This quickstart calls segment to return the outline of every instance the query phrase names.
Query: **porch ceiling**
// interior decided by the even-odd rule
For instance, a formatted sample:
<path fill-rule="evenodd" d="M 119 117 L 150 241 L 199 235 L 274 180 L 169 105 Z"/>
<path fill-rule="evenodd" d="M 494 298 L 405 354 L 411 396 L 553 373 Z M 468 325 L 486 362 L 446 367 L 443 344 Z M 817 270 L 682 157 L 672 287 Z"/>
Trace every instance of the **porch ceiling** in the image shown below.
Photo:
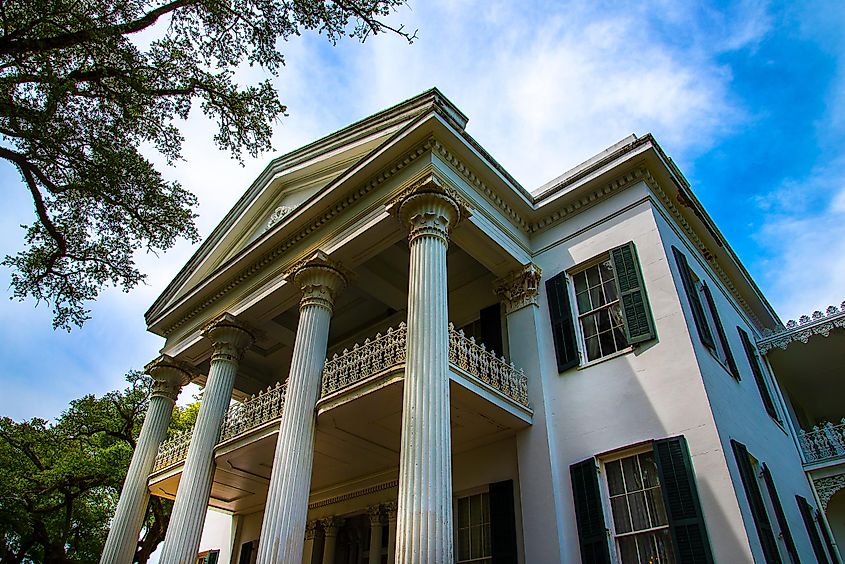
<path fill-rule="evenodd" d="M 845 408 L 841 399 L 845 396 L 845 329 L 834 329 L 827 338 L 821 335 L 812 336 L 806 344 L 799 341 L 790 343 L 786 350 L 776 348 L 767 352 L 766 356 L 778 380 L 796 406 L 802 425 L 814 425 L 822 421 L 838 421 L 845 416 Z"/>

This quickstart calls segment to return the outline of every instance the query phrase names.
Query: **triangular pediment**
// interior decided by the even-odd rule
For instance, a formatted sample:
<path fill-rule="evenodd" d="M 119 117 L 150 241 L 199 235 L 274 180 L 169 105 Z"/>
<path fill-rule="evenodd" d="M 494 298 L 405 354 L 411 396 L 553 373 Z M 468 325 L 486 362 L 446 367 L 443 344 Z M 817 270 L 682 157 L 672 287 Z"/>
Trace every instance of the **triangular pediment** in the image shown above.
<path fill-rule="evenodd" d="M 464 127 L 467 119 L 436 90 L 432 89 L 400 104 L 358 122 L 315 142 L 272 161 L 200 247 L 194 255 L 146 314 L 148 323 L 176 303 L 204 281 L 231 262 L 271 229 L 280 227 L 299 207 L 330 187 L 343 173 L 351 169 L 392 139 L 397 133 L 428 114 L 435 113 L 445 117 L 460 128 Z"/>

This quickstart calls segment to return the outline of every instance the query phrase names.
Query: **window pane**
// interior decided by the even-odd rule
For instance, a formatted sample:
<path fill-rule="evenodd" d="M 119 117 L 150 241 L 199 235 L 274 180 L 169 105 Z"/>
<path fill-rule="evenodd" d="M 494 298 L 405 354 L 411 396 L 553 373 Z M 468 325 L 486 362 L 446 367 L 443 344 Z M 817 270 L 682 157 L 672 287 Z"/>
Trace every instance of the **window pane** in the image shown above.
<path fill-rule="evenodd" d="M 460 528 L 464 528 L 470 525 L 469 516 L 469 498 L 459 498 L 458 501 L 458 525 Z"/>
<path fill-rule="evenodd" d="M 624 495 L 617 497 L 611 498 L 611 505 L 614 522 L 614 528 L 617 533 L 626 533 L 632 531 L 626 498 Z"/>
<path fill-rule="evenodd" d="M 481 522 L 481 495 L 476 495 L 469 498 L 470 502 L 470 525 L 479 525 Z"/>
<path fill-rule="evenodd" d="M 659 526 L 668 524 L 661 489 L 658 487 L 646 491 L 646 498 L 652 521 L 652 526 Z"/>
<path fill-rule="evenodd" d="M 458 561 L 468 560 L 470 557 L 469 547 L 470 545 L 470 538 L 468 533 L 468 529 L 459 529 L 458 538 Z"/>
<path fill-rule="evenodd" d="M 659 481 L 657 468 L 653 452 L 649 451 L 649 452 L 638 455 L 641 472 L 644 487 L 652 487 L 659 486 Z"/>
<path fill-rule="evenodd" d="M 588 281 L 590 287 L 601 286 L 601 280 L 598 266 L 587 269 L 586 273 Z"/>
<path fill-rule="evenodd" d="M 597 314 L 591 314 L 581 319 L 582 326 L 584 333 L 585 339 L 593 336 L 597 333 L 596 322 Z"/>
<path fill-rule="evenodd" d="M 659 564 L 666 564 L 674 562 L 673 554 L 670 545 L 671 542 L 668 530 L 663 530 L 637 535 L 641 562 Z"/>
<path fill-rule="evenodd" d="M 626 488 L 626 491 L 630 492 L 643 489 L 643 487 L 636 455 L 622 460 L 622 465 Z"/>
<path fill-rule="evenodd" d="M 610 314 L 607 308 L 602 310 L 598 311 L 597 323 L 599 332 L 604 332 L 610 330 L 612 326 L 611 325 Z"/>
<path fill-rule="evenodd" d="M 624 493 L 624 487 L 622 475 L 621 462 L 619 460 L 610 462 L 605 465 L 609 490 L 611 495 L 616 495 Z"/>
<path fill-rule="evenodd" d="M 482 552 L 481 533 L 481 526 L 475 526 L 470 528 L 470 558 L 478 558 L 483 556 Z"/>
<path fill-rule="evenodd" d="M 627 340 L 623 332 L 620 328 L 614 328 L 612 333 L 616 344 L 615 347 L 616 350 L 621 350 L 628 346 Z"/>
<path fill-rule="evenodd" d="M 619 553 L 622 564 L 638 564 L 639 560 L 638 559 L 636 543 L 636 539 L 633 537 L 625 537 L 618 539 Z"/>
<path fill-rule="evenodd" d="M 611 331 L 606 331 L 608 332 L 600 333 L 599 338 L 602 357 L 612 353 L 616 351 L 613 338 L 613 335 Z"/>
<path fill-rule="evenodd" d="M 573 280 L 575 285 L 576 293 L 586 292 L 588 288 L 586 278 L 586 272 L 580 272 L 573 275 Z"/>
<path fill-rule="evenodd" d="M 593 360 L 601 357 L 601 351 L 599 343 L 598 336 L 594 336 L 586 339 L 587 352 L 588 360 Z"/>
<path fill-rule="evenodd" d="M 651 528 L 651 526 L 646 505 L 645 492 L 636 492 L 627 496 L 631 515 L 632 526 L 632 530 L 642 530 Z"/>
<path fill-rule="evenodd" d="M 582 292 L 576 293 L 576 300 L 579 313 L 583 313 L 591 311 L 592 307 L 590 301 L 589 293 L 586 291 Z"/>
<path fill-rule="evenodd" d="M 614 301 L 618 298 L 617 293 L 615 282 L 611 280 L 603 284 L 606 302 L 610 302 Z"/>
<path fill-rule="evenodd" d="M 603 295 L 601 286 L 597 286 L 597 287 L 589 289 L 589 293 L 593 308 L 600 307 L 606 303 Z"/>
<path fill-rule="evenodd" d="M 602 281 L 613 281 L 613 270 L 612 265 L 609 259 L 602 263 L 598 266 L 600 273 Z"/>

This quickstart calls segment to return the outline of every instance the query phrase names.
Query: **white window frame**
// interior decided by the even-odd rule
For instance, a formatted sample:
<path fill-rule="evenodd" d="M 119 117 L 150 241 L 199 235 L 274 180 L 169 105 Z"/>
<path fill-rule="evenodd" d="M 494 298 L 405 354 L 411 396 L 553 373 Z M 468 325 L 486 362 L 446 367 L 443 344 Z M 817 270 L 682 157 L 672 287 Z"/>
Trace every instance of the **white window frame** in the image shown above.
<path fill-rule="evenodd" d="M 486 561 L 492 562 L 492 529 L 491 522 L 487 522 L 490 529 L 488 533 L 491 537 L 491 555 L 483 557 L 469 560 L 458 560 L 458 552 L 459 540 L 458 535 L 459 531 L 458 518 L 458 500 L 478 495 L 487 494 L 488 498 L 488 511 L 490 510 L 489 487 L 490 486 L 486 485 L 453 493 L 453 540 L 455 549 L 454 554 L 455 563 L 460 564 L 482 563 Z"/>
<path fill-rule="evenodd" d="M 621 558 L 617 538 L 655 531 L 665 530 L 669 531 L 670 526 L 668 520 L 666 525 L 652 528 L 617 534 L 611 501 L 610 487 L 608 481 L 608 475 L 607 464 L 641 454 L 650 452 L 656 456 L 652 442 L 646 442 L 603 455 L 598 455 L 596 459 L 599 465 L 600 473 L 602 477 L 599 481 L 599 487 L 602 498 L 602 505 L 605 515 L 605 523 L 608 533 L 608 541 L 611 553 L 612 562 L 621 563 Z M 670 534 L 670 548 L 674 554 L 675 548 Z M 660 486 L 662 492 L 663 485 L 661 481 Z"/>
<path fill-rule="evenodd" d="M 586 368 L 632 352 L 635 348 L 630 344 L 616 351 L 592 360 L 588 359 L 587 346 L 581 319 L 582 315 L 579 310 L 575 285 L 575 275 L 580 273 L 611 259 L 609 250 L 581 263 L 565 271 L 567 282 L 567 289 L 569 296 L 579 358 L 579 364 L 578 369 Z M 614 303 L 619 304 L 620 298 L 618 295 L 616 301 L 601 307 L 609 307 Z M 624 317 L 623 319 L 623 336 L 624 334 Z M 592 313 L 598 310 L 593 310 Z"/>

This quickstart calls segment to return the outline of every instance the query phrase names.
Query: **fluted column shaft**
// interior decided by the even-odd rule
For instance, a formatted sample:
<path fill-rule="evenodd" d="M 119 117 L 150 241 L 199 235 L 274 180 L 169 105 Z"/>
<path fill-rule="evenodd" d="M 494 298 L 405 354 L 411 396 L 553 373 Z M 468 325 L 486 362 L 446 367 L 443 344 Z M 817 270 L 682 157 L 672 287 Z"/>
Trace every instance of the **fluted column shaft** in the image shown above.
<path fill-rule="evenodd" d="M 136 549 L 146 511 L 149 498 L 148 481 L 160 445 L 166 435 L 175 403 L 182 386 L 190 380 L 190 369 L 178 361 L 163 356 L 147 366 L 146 371 L 156 379 L 149 404 L 111 525 L 101 558 L 101 564 L 128 564 L 132 562 Z"/>
<path fill-rule="evenodd" d="M 324 532 L 324 543 L 322 559 L 322 564 L 335 564 L 336 545 L 338 533 L 340 528 L 343 524 L 343 519 L 335 517 L 328 517 L 321 520 Z"/>
<path fill-rule="evenodd" d="M 369 551 L 368 564 L 381 564 L 382 530 L 382 518 L 380 506 L 373 506 L 368 509 L 368 514 L 370 525 L 370 532 Z"/>
<path fill-rule="evenodd" d="M 285 405 L 281 418 L 259 546 L 257 564 L 295 563 L 302 557 L 312 468 L 315 433 L 315 410 L 327 348 L 329 329 L 335 294 L 345 285 L 345 279 L 338 269 L 330 265 L 324 254 L 319 253 L 294 273 L 293 278 L 302 291 L 300 314 L 287 384 Z"/>
<path fill-rule="evenodd" d="M 213 453 L 218 440 L 223 419 L 228 409 L 240 359 L 244 350 L 253 340 L 252 335 L 229 314 L 213 322 L 202 334 L 212 341 L 213 350 L 209 372 L 201 403 L 178 488 L 160 560 L 161 564 L 192 564 L 196 559 L 212 483 L 214 468 Z"/>
<path fill-rule="evenodd" d="M 445 564 L 453 562 L 452 500 L 450 410 L 448 364 L 448 325 L 446 256 L 449 226 L 458 218 L 459 212 L 455 201 L 443 194 L 427 192 L 411 195 L 402 204 L 399 215 L 409 226 L 410 261 L 406 368 L 404 386 L 399 479 L 396 562 L 403 564 Z"/>
<path fill-rule="evenodd" d="M 396 502 L 390 502 L 384 506 L 387 512 L 388 530 L 388 542 L 387 549 L 388 563 L 393 564 L 395 561 L 396 535 L 397 517 L 397 506 Z"/>

